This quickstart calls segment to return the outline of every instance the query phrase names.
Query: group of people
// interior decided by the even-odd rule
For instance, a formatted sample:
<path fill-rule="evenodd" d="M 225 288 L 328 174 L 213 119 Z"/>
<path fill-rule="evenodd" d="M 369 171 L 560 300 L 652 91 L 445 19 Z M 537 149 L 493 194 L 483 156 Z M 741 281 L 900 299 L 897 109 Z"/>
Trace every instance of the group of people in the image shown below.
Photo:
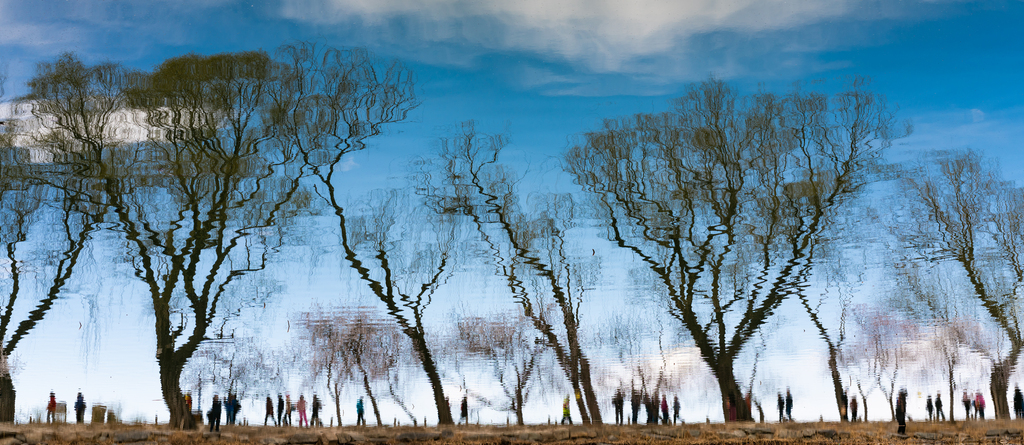
<path fill-rule="evenodd" d="M 667 395 L 658 395 L 632 389 L 630 397 L 631 419 L 624 416 L 625 391 L 620 387 L 613 395 L 612 402 L 614 408 L 616 425 L 638 424 L 641 405 L 645 407 L 647 424 L 674 424 L 680 421 L 680 400 L 676 395 L 671 406 L 673 414 L 670 421 Z M 292 411 L 298 411 L 298 427 L 324 426 L 319 416 L 322 405 L 318 396 L 314 394 L 311 405 L 312 417 L 306 418 L 307 401 L 302 394 L 294 404 L 289 394 L 278 394 L 275 418 L 275 403 L 269 395 L 266 399 L 266 413 L 264 424 L 272 423 L 276 426 L 292 425 Z M 211 431 L 219 431 L 222 408 L 226 415 L 226 425 L 235 425 L 242 406 L 235 394 L 229 393 L 223 404 L 217 395 L 213 396 L 212 407 L 207 413 Z M 979 390 L 972 396 L 964 390 L 962 399 L 967 419 L 985 419 L 986 400 Z M 933 398 L 929 393 L 925 405 L 929 421 L 946 421 L 940 391 Z M 900 434 L 906 433 L 907 389 L 901 389 L 897 396 L 895 411 Z M 788 387 L 785 394 L 778 392 L 779 422 L 792 421 L 793 397 Z M 1013 397 L 1013 408 L 1016 419 L 1024 418 L 1024 394 L 1017 385 Z M 77 423 L 84 423 L 85 403 L 83 395 L 79 391 L 74 406 Z M 48 424 L 54 421 L 58 404 L 53 391 L 46 406 Z M 561 423 L 573 424 L 570 411 L 571 396 L 567 395 L 563 402 Z M 363 399 L 361 396 L 356 403 L 357 425 L 366 425 Z M 464 396 L 461 402 L 459 423 L 468 422 L 468 399 Z M 849 400 L 848 406 L 852 421 L 858 421 L 858 403 L 855 397 Z M 192 412 L 192 396 L 187 392 L 185 399 L 188 410 Z M 731 398 L 727 401 L 730 408 L 734 408 L 737 402 Z M 845 391 L 843 397 L 843 409 L 847 407 Z M 749 410 L 750 400 L 749 393 L 745 400 Z"/>
<path fill-rule="evenodd" d="M 241 405 L 237 397 L 234 393 L 229 393 L 227 399 L 223 401 L 223 410 L 226 414 L 225 425 L 235 425 L 237 421 L 237 416 L 241 409 Z M 207 414 L 208 422 L 210 425 L 210 431 L 219 431 L 221 411 L 222 411 L 222 403 L 218 395 L 214 395 L 211 408 Z M 192 410 L 192 401 L 191 394 L 187 392 L 185 399 L 189 412 Z"/>
<path fill-rule="evenodd" d="M 322 405 L 318 396 L 314 394 L 310 407 L 312 412 L 311 417 L 307 418 L 307 402 L 303 395 L 300 395 L 297 401 L 293 404 L 290 394 L 282 395 L 278 393 L 277 400 L 277 409 L 275 418 L 274 402 L 272 398 L 268 395 L 266 399 L 266 415 L 264 421 L 265 426 L 268 425 L 268 419 L 276 426 L 282 426 L 286 425 L 291 426 L 292 422 L 292 411 L 298 411 L 298 427 L 322 426 L 322 422 L 319 416 Z M 362 417 L 361 408 L 362 399 L 360 398 L 357 409 Z"/>
<path fill-rule="evenodd" d="M 962 402 L 965 409 L 967 419 L 984 420 L 985 418 L 985 412 L 986 402 L 984 397 L 980 391 L 976 392 L 972 398 L 966 390 L 963 393 Z"/>
<path fill-rule="evenodd" d="M 926 405 L 927 416 L 929 421 L 945 421 L 946 419 L 943 409 L 943 405 L 941 397 L 941 392 L 937 392 L 935 397 L 934 402 L 930 394 L 927 396 Z"/>
<path fill-rule="evenodd" d="M 781 392 L 778 393 L 777 405 L 779 413 L 779 422 L 792 421 L 793 396 L 787 387 L 785 398 Z"/>
<path fill-rule="evenodd" d="M 669 403 L 666 395 L 660 395 L 656 392 L 652 394 L 634 389 L 631 391 L 630 398 L 631 417 L 627 420 L 624 414 L 625 398 L 625 391 L 620 387 L 613 395 L 612 402 L 615 412 L 616 425 L 622 425 L 631 420 L 631 424 L 637 424 L 639 420 L 639 413 L 641 404 L 644 408 L 647 416 L 646 423 L 651 424 L 673 424 L 681 420 L 680 415 L 681 405 L 678 396 L 675 396 L 672 404 L 673 416 L 669 418 Z M 563 421 L 568 418 L 569 400 L 568 395 L 563 403 Z"/>
<path fill-rule="evenodd" d="M 49 398 L 46 408 L 46 423 L 52 423 L 56 422 L 56 415 L 58 404 L 54 392 L 50 391 Z M 83 394 L 78 392 L 74 406 L 76 417 L 76 423 L 84 423 L 84 417 L 86 405 Z"/>

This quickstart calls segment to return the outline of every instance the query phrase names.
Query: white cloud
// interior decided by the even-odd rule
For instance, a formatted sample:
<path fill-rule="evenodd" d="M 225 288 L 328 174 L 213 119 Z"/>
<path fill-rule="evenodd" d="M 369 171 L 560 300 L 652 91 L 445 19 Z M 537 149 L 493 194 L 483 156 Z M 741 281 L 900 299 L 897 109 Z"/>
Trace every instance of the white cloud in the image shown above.
<path fill-rule="evenodd" d="M 785 29 L 820 21 L 850 13 L 850 2 L 831 0 L 728 0 L 724 1 L 704 0 L 687 1 L 667 0 L 570 0 L 560 1 L 538 0 L 505 1 L 499 0 L 285 0 L 282 11 L 284 17 L 324 25 L 357 21 L 363 25 L 376 26 L 399 20 L 406 28 L 395 38 L 437 42 L 459 42 L 491 49 L 516 50 L 555 55 L 571 61 L 585 63 L 590 69 L 601 72 L 631 71 L 629 65 L 638 59 L 674 51 L 680 42 L 698 34 L 720 31 L 754 32 Z"/>

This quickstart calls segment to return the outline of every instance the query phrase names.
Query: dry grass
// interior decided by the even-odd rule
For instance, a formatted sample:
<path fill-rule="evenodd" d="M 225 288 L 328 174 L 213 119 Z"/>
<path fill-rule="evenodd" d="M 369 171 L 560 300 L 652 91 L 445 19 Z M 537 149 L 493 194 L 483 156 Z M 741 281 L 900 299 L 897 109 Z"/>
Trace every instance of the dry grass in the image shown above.
<path fill-rule="evenodd" d="M 588 431 L 596 433 L 597 438 L 584 438 L 556 441 L 560 443 L 587 444 L 607 443 L 629 445 L 647 445 L 671 443 L 702 444 L 720 443 L 769 445 L 774 444 L 852 444 L 927 443 L 931 441 L 914 438 L 915 433 L 942 433 L 943 439 L 939 443 L 1022 443 L 1020 438 L 986 438 L 986 432 L 993 429 L 1023 429 L 1024 421 L 987 421 L 983 422 L 912 422 L 908 424 L 909 439 L 893 438 L 897 426 L 891 422 L 847 423 L 819 422 L 775 424 L 738 423 L 722 424 L 688 424 L 672 426 L 657 425 L 603 426 L 582 426 L 562 427 L 554 425 L 512 426 L 460 426 L 444 428 L 430 427 L 362 427 L 326 428 L 308 429 L 291 427 L 233 426 L 220 428 L 226 437 L 214 440 L 203 439 L 203 429 L 196 431 L 176 431 L 165 425 L 133 425 L 129 424 L 103 425 L 45 425 L 37 424 L 8 426 L 4 430 L 26 433 L 57 432 L 57 438 L 46 442 L 51 445 L 83 445 L 101 442 L 95 439 L 69 438 L 81 434 L 88 436 L 100 431 L 113 433 L 136 430 L 155 432 L 159 434 L 157 443 L 163 445 L 207 445 L 212 442 L 222 445 L 259 444 L 261 439 L 268 437 L 283 437 L 302 432 L 314 432 L 332 438 L 339 432 L 356 433 L 369 438 L 387 439 L 388 444 L 395 442 L 394 437 L 403 432 L 452 430 L 455 437 L 432 442 L 437 445 L 488 444 L 512 445 L 533 443 L 518 438 L 520 433 L 566 430 L 577 433 Z M 833 439 L 819 435 L 809 438 L 784 439 L 774 436 L 734 438 L 728 433 L 749 428 L 769 428 L 775 431 L 786 430 L 797 432 L 824 430 L 835 430 L 840 435 Z M 487 436 L 478 440 L 465 440 L 468 434 L 482 434 Z M 700 436 L 694 439 L 685 433 L 691 430 L 700 430 Z"/>

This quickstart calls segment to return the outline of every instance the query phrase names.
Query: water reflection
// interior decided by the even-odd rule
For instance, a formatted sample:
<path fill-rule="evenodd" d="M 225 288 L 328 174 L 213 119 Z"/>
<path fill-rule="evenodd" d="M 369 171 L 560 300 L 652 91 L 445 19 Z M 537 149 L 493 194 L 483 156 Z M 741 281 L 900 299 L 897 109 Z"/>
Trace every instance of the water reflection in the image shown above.
<path fill-rule="evenodd" d="M 704 418 L 763 420 L 774 402 L 789 410 L 781 391 L 799 381 L 763 378 L 787 358 L 771 350 L 791 322 L 811 327 L 797 339 L 820 350 L 832 401 L 813 409 L 845 421 L 857 417 L 856 398 L 866 419 L 871 393 L 878 388 L 895 419 L 900 386 L 942 380 L 952 419 L 954 391 L 966 389 L 963 374 L 974 357 L 985 358 L 995 417 L 1009 418 L 1008 392 L 1023 345 L 1016 315 L 1017 291 L 1024 279 L 1020 253 L 1024 195 L 974 152 L 943 153 L 899 171 L 902 193 L 892 197 L 886 234 L 867 236 L 866 215 L 883 192 L 870 188 L 896 169 L 884 164 L 884 150 L 911 130 L 863 79 L 851 79 L 847 89 L 830 95 L 804 90 L 743 95 L 718 79 L 691 85 L 669 112 L 609 118 L 563 154 L 564 169 L 582 190 L 544 192 L 529 186 L 529 168 L 503 160 L 512 135 L 482 133 L 472 121 L 460 123 L 412 162 L 408 182 L 350 197 L 346 162 L 417 106 L 412 73 L 399 62 L 378 59 L 366 52 L 296 42 L 276 51 L 179 56 L 143 73 L 112 63 L 88 65 L 71 53 L 40 65 L 19 103 L 31 116 L 4 126 L 0 205 L 7 300 L 0 324 L 5 356 L 41 321 L 72 280 L 101 280 L 75 273 L 86 247 L 110 252 L 142 287 L 153 315 L 160 388 L 175 428 L 196 428 L 192 411 L 214 395 L 235 395 L 259 406 L 281 393 L 306 401 L 325 389 L 338 423 L 357 397 L 366 396 L 377 426 L 388 425 L 388 408 L 411 423 L 454 424 L 452 400 L 471 421 L 470 404 L 527 424 L 532 406 L 565 405 L 585 423 L 602 423 L 611 399 L 636 422 L 643 404 L 650 423 L 667 422 L 669 403 L 678 393 L 684 418 L 715 398 Z M 322 303 L 296 313 L 284 346 L 244 328 L 261 320 L 240 310 L 283 298 L 298 279 L 327 280 L 314 272 L 331 258 L 339 263 Z M 846 265 L 850 256 L 884 257 L 880 282 L 892 288 L 889 298 L 874 300 L 858 287 L 864 273 Z M 0 385 L 0 421 L 15 418 L 14 380 L 5 366 Z M 923 366 L 941 370 L 941 378 L 912 376 L 908 369 Z M 300 246 L 319 249 L 313 259 L 285 255 Z M 15 330 L 17 309 L 27 298 L 33 305 Z M 252 287 L 269 291 L 251 299 Z M 850 239 L 884 240 L 885 246 Z M 26 280 L 47 283 L 37 291 Z"/>

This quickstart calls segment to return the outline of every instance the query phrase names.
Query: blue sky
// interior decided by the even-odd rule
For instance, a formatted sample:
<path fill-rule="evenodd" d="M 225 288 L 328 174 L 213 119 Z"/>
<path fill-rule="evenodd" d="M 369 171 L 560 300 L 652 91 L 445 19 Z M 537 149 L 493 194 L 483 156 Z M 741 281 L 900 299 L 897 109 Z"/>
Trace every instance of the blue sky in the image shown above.
<path fill-rule="evenodd" d="M 273 48 L 293 40 L 318 40 L 334 46 L 365 46 L 379 56 L 403 59 L 416 73 L 421 106 L 386 138 L 378 139 L 378 153 L 359 153 L 354 166 L 388 165 L 387 170 L 354 168 L 366 182 L 404 173 L 403 161 L 382 152 L 407 154 L 429 150 L 433 141 L 457 122 L 475 118 L 484 131 L 511 131 L 513 152 L 530 159 L 531 168 L 546 170 L 577 133 L 597 127 L 602 118 L 668 109 L 667 101 L 689 84 L 714 75 L 728 80 L 746 92 L 760 87 L 783 92 L 796 81 L 837 80 L 853 74 L 873 77 L 873 87 L 901 107 L 900 117 L 913 120 L 916 133 L 893 146 L 893 159 L 909 159 L 922 150 L 972 147 L 999 157 L 1006 175 L 1024 180 L 1024 156 L 1019 154 L 1024 134 L 1024 1 L 744 0 L 518 0 L 281 0 L 258 2 L 219 0 L 152 0 L 42 1 L 0 0 L 0 63 L 9 75 L 4 101 L 20 95 L 37 62 L 71 50 L 90 62 L 113 60 L 145 70 L 167 58 L 189 52 L 209 53 Z M 122 391 L 144 393 L 148 406 L 160 407 L 152 368 L 132 372 L 147 375 L 139 387 L 127 385 L 119 371 L 94 371 L 94 378 L 122 379 Z M 541 181 L 542 187 L 565 188 L 569 178 L 556 172 Z M 51 350 L 53 362 L 72 354 L 74 347 Z M 143 362 L 153 354 L 147 349 L 136 351 Z M 63 393 L 83 383 L 67 381 Z M 61 317 L 77 312 L 71 302 Z M 147 337 L 152 330 L 144 320 L 140 324 Z M 59 335 L 74 336 L 69 324 Z"/>
<path fill-rule="evenodd" d="M 967 146 L 995 152 L 1007 163 L 1023 167 L 1014 157 L 1020 139 L 1024 86 L 1019 80 L 1024 62 L 1024 1 L 761 1 L 579 0 L 549 1 L 435 0 L 288 0 L 241 2 L 224 0 L 146 1 L 0 1 L 0 61 L 8 70 L 7 98 L 20 94 L 36 63 L 71 49 L 90 61 L 113 60 L 146 69 L 168 57 L 188 52 L 211 53 L 262 48 L 271 51 L 285 41 L 315 39 L 337 46 L 364 46 L 381 56 L 401 58 L 416 71 L 422 105 L 402 131 L 418 138 L 437 136 L 439 129 L 470 118 L 496 131 L 508 126 L 520 148 L 557 155 L 571 135 L 596 126 L 600 118 L 666 108 L 666 101 L 687 84 L 715 74 L 749 91 L 760 85 L 783 91 L 794 81 L 838 78 L 852 74 L 874 77 L 874 88 L 888 95 L 917 126 L 919 132 L 900 146 L 918 148 L 953 148 Z"/>

